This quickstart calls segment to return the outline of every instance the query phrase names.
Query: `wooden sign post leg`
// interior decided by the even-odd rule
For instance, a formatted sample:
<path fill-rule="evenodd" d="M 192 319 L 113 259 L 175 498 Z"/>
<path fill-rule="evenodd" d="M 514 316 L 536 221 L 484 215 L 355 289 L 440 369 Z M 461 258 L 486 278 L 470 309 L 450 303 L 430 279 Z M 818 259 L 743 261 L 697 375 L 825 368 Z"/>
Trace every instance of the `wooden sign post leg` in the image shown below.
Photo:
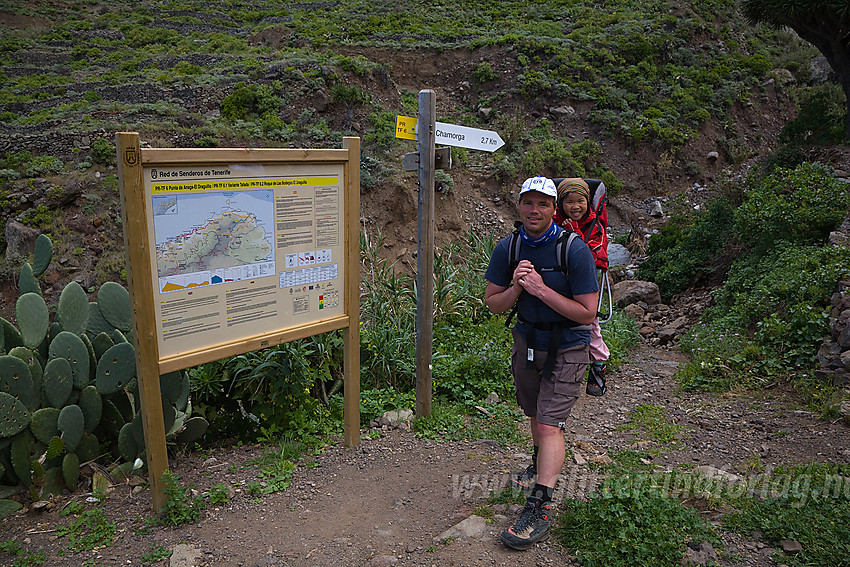
<path fill-rule="evenodd" d="M 153 297 L 153 282 L 151 270 L 144 183 L 140 143 L 138 133 L 120 132 L 116 134 L 116 140 L 122 209 L 129 289 L 133 312 L 133 333 L 135 344 L 136 368 L 141 405 L 140 410 L 144 430 L 145 450 L 153 507 L 156 512 L 160 511 L 165 503 L 162 476 L 168 465 L 159 377 L 159 362 L 154 307 L 143 299 Z"/>
<path fill-rule="evenodd" d="M 417 135 L 419 152 L 417 277 L 416 350 L 417 371 L 416 378 L 416 416 L 431 416 L 432 386 L 432 367 L 434 266 L 434 192 L 435 170 L 435 92 L 431 90 L 422 90 L 419 94 L 419 113 L 417 121 Z"/>
<path fill-rule="evenodd" d="M 360 375 L 359 292 L 359 266 L 360 186 L 360 139 L 356 137 L 343 137 L 343 148 L 349 150 L 349 158 L 345 169 L 346 191 L 345 197 L 346 257 L 345 307 L 349 318 L 349 324 L 344 330 L 344 428 L 345 446 L 352 447 L 360 443 Z"/>

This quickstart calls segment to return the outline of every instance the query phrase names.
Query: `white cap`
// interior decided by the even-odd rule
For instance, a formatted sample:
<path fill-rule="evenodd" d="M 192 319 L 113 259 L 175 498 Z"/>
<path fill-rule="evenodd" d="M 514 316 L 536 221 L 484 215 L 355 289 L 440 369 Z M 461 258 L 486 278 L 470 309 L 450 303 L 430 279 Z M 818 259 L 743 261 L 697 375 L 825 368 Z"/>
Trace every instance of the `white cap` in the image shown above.
<path fill-rule="evenodd" d="M 523 182 L 519 195 L 520 196 L 529 191 L 536 191 L 551 197 L 557 198 L 557 189 L 554 183 L 551 179 L 540 176 L 529 178 Z"/>

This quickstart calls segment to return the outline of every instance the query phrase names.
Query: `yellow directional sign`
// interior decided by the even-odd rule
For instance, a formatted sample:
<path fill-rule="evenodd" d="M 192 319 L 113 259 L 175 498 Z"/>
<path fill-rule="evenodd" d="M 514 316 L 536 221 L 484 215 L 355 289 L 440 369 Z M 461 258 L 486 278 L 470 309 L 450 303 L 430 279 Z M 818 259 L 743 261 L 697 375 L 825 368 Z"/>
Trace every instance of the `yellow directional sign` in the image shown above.
<path fill-rule="evenodd" d="M 396 123 L 396 138 L 412 140 L 416 140 L 415 130 L 417 118 L 411 117 L 407 117 L 398 115 Z"/>

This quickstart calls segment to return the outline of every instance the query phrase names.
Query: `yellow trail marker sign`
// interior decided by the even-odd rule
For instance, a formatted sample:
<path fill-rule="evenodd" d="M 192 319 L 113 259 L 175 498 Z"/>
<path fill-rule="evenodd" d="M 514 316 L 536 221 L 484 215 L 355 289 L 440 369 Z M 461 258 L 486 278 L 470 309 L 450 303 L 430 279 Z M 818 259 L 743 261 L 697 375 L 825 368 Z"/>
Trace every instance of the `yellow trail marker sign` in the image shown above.
<path fill-rule="evenodd" d="M 415 140 L 415 131 L 417 120 L 418 118 L 401 116 L 399 115 L 396 122 L 396 138 L 402 139 Z"/>
<path fill-rule="evenodd" d="M 490 152 L 494 152 L 506 144 L 497 132 L 439 122 L 435 122 L 435 143 Z M 396 138 L 415 140 L 416 123 L 418 119 L 410 117 L 397 116 L 396 129 Z"/>

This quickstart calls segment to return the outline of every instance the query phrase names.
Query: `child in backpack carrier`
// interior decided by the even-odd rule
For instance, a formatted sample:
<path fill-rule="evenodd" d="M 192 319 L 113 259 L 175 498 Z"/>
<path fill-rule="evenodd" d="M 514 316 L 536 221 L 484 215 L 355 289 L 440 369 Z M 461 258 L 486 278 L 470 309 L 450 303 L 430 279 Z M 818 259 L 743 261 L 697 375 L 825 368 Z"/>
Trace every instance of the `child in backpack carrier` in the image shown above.
<path fill-rule="evenodd" d="M 553 220 L 562 227 L 580 234 L 592 252 L 597 268 L 607 271 L 608 265 L 608 257 L 607 253 L 608 239 L 606 231 L 591 206 L 591 194 L 587 182 L 580 178 L 566 178 L 558 184 L 557 208 Z M 602 339 L 600 323 L 598 317 L 592 322 L 590 349 L 591 363 L 588 367 L 588 382 L 585 393 L 594 396 L 603 396 L 607 389 L 605 382 L 606 363 L 610 355 L 609 349 Z"/>

